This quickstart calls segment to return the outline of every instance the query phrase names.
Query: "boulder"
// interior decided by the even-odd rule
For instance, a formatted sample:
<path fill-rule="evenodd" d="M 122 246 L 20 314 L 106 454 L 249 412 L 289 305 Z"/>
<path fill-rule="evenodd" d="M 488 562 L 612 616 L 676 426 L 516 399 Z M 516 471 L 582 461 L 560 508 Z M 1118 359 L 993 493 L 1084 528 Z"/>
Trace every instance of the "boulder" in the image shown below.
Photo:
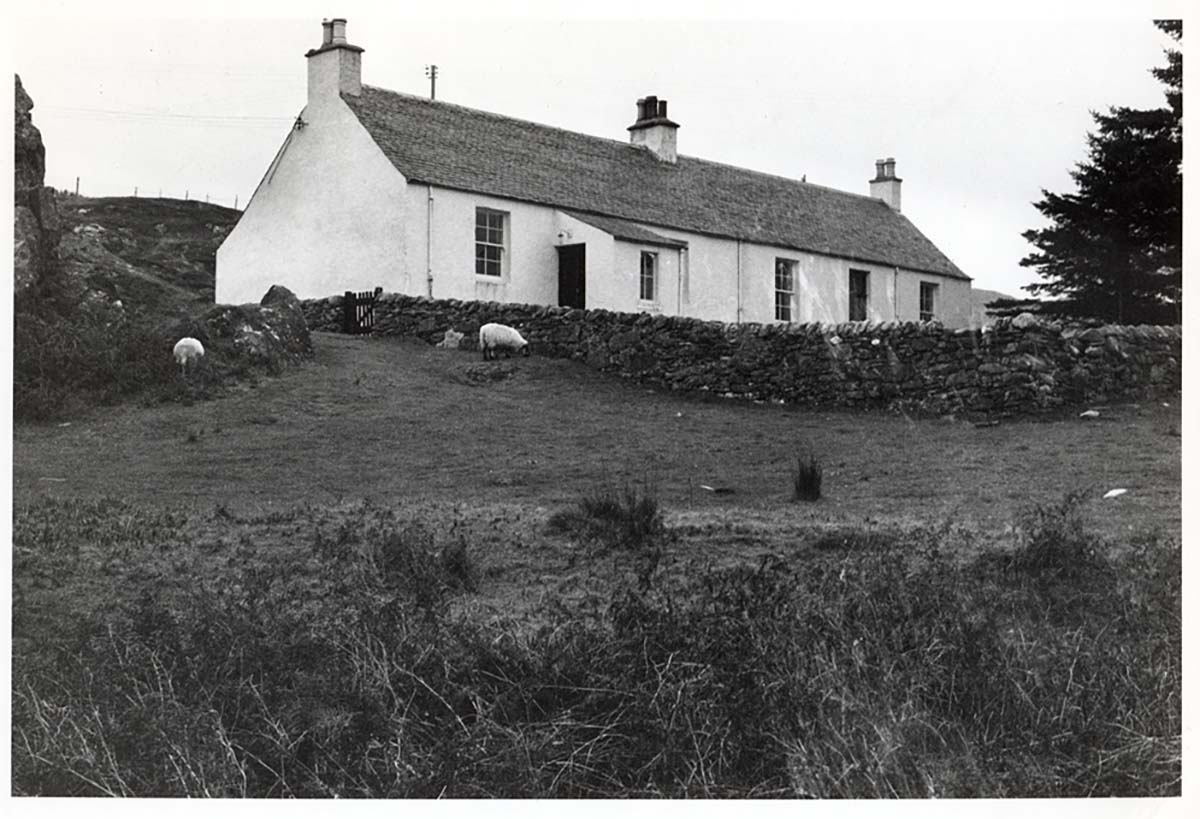
<path fill-rule="evenodd" d="M 301 303 L 287 288 L 276 285 L 269 290 L 260 304 L 218 305 L 197 317 L 175 322 L 168 332 L 172 338 L 191 336 L 201 341 L 210 352 L 229 361 L 243 361 L 277 371 L 285 364 L 296 363 L 311 356 L 313 351 L 308 326 Z"/>

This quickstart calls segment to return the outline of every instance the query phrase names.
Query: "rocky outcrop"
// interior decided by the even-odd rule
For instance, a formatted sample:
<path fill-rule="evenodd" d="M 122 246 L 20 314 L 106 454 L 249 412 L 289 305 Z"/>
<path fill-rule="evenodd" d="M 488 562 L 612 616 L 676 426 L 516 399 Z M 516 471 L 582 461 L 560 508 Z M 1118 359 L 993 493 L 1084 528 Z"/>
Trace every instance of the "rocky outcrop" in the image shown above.
<path fill-rule="evenodd" d="M 14 287 L 18 295 L 55 269 L 58 257 L 57 251 L 61 227 L 53 189 L 43 186 L 45 167 L 45 150 L 39 130 L 33 125 L 31 113 L 34 104 L 23 88 L 20 77 L 15 76 L 14 187 Z"/>
<path fill-rule="evenodd" d="M 385 294 L 375 301 L 375 334 L 415 336 L 436 345 L 450 328 L 465 334 L 459 346 L 476 350 L 478 327 L 492 321 L 518 327 L 537 355 L 578 359 L 597 369 L 675 389 L 817 407 L 879 408 L 942 414 L 1008 415 L 1044 411 L 1085 402 L 1178 392 L 1181 384 L 1182 328 L 1161 326 L 1070 328 L 1029 315 L 999 320 L 990 328 L 949 330 L 936 323 L 851 323 L 840 325 L 735 325 L 685 318 L 529 305 L 471 302 Z M 311 330 L 340 330 L 342 296 L 302 302 Z"/>

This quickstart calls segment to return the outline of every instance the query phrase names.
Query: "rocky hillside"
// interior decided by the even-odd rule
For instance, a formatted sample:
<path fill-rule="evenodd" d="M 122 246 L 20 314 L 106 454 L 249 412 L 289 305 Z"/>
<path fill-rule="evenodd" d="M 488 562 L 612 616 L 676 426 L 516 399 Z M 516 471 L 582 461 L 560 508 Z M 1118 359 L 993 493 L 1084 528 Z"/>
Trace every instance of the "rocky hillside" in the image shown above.
<path fill-rule="evenodd" d="M 89 289 L 128 306 L 135 306 L 160 315 L 193 311 L 214 303 L 215 251 L 241 215 L 237 210 L 195 201 L 133 197 L 91 198 L 68 196 L 60 198 L 59 209 L 62 226 L 60 253 L 64 273 L 84 279 Z"/>

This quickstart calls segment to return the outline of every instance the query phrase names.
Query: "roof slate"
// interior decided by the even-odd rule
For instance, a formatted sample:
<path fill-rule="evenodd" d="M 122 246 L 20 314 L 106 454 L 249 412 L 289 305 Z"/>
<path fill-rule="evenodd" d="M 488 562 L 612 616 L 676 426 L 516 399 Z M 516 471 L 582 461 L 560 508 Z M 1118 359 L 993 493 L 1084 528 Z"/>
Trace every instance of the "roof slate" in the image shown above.
<path fill-rule="evenodd" d="M 670 228 L 847 258 L 963 279 L 969 278 L 908 220 L 881 200 L 682 155 L 674 164 L 658 160 L 647 148 L 364 85 L 361 96 L 343 95 L 344 100 L 393 165 L 412 181 Z"/>

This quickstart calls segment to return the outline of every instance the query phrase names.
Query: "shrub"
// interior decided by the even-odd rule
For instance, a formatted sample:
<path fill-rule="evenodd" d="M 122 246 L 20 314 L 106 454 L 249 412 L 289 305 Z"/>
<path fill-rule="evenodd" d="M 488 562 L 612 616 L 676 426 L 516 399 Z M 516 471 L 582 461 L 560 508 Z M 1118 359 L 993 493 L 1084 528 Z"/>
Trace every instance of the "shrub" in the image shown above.
<path fill-rule="evenodd" d="M 1088 580 L 1093 583 L 1111 582 L 1114 578 L 1111 566 L 1097 537 L 1088 530 L 1084 507 L 1088 494 L 1084 489 L 1067 492 L 1058 502 L 1032 505 L 1020 512 L 1016 529 L 1018 536 L 1017 547 L 1008 559 L 1008 568 L 1052 582 L 1057 580 L 1074 581 Z"/>
<path fill-rule="evenodd" d="M 793 500 L 814 501 L 819 500 L 821 496 L 822 474 L 822 466 L 815 456 L 810 454 L 807 458 L 798 456 L 797 467 L 793 474 Z"/>

